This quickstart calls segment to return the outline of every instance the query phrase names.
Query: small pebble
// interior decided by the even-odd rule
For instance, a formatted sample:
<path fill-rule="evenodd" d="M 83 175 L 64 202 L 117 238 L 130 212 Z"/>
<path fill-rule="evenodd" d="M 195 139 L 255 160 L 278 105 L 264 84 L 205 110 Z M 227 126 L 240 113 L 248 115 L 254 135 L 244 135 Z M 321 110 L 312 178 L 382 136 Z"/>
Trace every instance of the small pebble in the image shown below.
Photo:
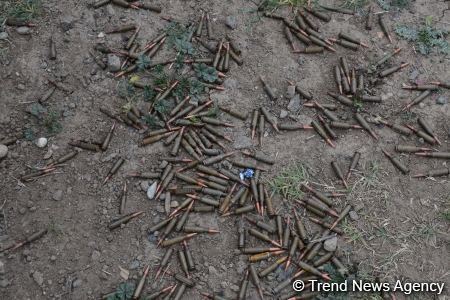
<path fill-rule="evenodd" d="M 0 40 L 6 40 L 8 37 L 8 33 L 6 32 L 0 32 Z"/>
<path fill-rule="evenodd" d="M 355 221 L 359 219 L 359 215 L 355 212 L 357 211 L 350 211 L 349 214 L 350 220 L 351 218 L 354 222 Z"/>
<path fill-rule="evenodd" d="M 295 95 L 290 101 L 287 107 L 288 110 L 292 112 L 298 112 L 296 111 L 300 110 L 301 103 L 300 101 L 300 97 L 299 95 Z"/>
<path fill-rule="evenodd" d="M 295 96 L 295 86 L 293 85 L 289 85 L 287 90 L 286 97 L 289 99 Z"/>
<path fill-rule="evenodd" d="M 21 26 L 21 27 L 16 28 L 16 31 L 18 34 L 25 35 L 31 34 L 31 29 L 29 27 L 25 26 Z"/>
<path fill-rule="evenodd" d="M 63 191 L 62 190 L 58 190 L 54 192 L 53 197 L 52 195 L 53 200 L 58 201 L 60 201 L 61 200 L 63 195 Z"/>
<path fill-rule="evenodd" d="M 141 181 L 140 184 L 140 186 L 143 191 L 147 191 L 150 185 L 149 181 Z"/>
<path fill-rule="evenodd" d="M 8 147 L 6 145 L 0 144 L 0 159 L 2 159 L 7 156 L 8 152 Z"/>
<path fill-rule="evenodd" d="M 336 250 L 337 246 L 337 237 L 332 237 L 332 238 L 325 240 L 323 246 L 326 251 L 332 252 Z"/>
<path fill-rule="evenodd" d="M 42 148 L 44 148 L 47 144 L 48 141 L 47 138 L 43 137 L 39 138 L 38 138 L 35 143 L 37 147 Z"/>
<path fill-rule="evenodd" d="M 440 105 L 443 105 L 448 103 L 448 98 L 444 96 L 440 96 L 436 99 L 436 103 Z"/>
<path fill-rule="evenodd" d="M 281 110 L 280 114 L 280 118 L 283 119 L 287 117 L 288 116 L 288 112 L 285 110 Z"/>
<path fill-rule="evenodd" d="M 147 196 L 149 200 L 153 200 L 154 196 L 155 197 L 157 186 L 157 182 L 155 181 L 152 185 L 148 187 L 147 192 Z"/>
<path fill-rule="evenodd" d="M 237 22 L 235 17 L 233 16 L 227 16 L 225 22 L 226 26 L 233 30 L 236 29 L 237 25 Z"/>
<path fill-rule="evenodd" d="M 35 282 L 40 286 L 42 285 L 44 281 L 43 274 L 41 272 L 37 271 L 35 271 L 32 276 Z"/>
<path fill-rule="evenodd" d="M 73 281 L 72 286 L 74 289 L 80 286 L 81 286 L 82 282 L 82 280 L 80 279 L 75 279 L 77 280 Z"/>
<path fill-rule="evenodd" d="M 116 72 L 120 70 L 121 66 L 121 62 L 120 58 L 116 55 L 112 54 L 108 54 L 107 59 L 107 63 L 109 71 L 114 72 Z"/>

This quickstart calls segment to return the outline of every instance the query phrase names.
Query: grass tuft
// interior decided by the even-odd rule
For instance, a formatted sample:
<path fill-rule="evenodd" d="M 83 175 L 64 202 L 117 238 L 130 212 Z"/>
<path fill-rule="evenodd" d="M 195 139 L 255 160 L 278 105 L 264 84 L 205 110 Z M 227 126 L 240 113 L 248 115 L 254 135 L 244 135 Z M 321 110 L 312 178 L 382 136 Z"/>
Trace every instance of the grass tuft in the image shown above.
<path fill-rule="evenodd" d="M 28 21 L 36 17 L 40 13 L 41 7 L 41 0 L 13 0 L 11 1 L 3 1 L 0 5 L 0 20 L 6 19 L 8 17 L 18 19 L 22 21 Z"/>
<path fill-rule="evenodd" d="M 309 178 L 309 174 L 306 166 L 301 163 L 297 163 L 282 171 L 268 182 L 269 184 L 274 191 L 282 196 L 287 199 L 297 199 L 303 196 L 303 192 L 301 189 L 301 184 L 306 182 Z"/>
<path fill-rule="evenodd" d="M 365 6 L 368 2 L 368 0 L 345 0 L 342 6 L 342 7 L 347 8 L 353 10 L 360 9 Z"/>

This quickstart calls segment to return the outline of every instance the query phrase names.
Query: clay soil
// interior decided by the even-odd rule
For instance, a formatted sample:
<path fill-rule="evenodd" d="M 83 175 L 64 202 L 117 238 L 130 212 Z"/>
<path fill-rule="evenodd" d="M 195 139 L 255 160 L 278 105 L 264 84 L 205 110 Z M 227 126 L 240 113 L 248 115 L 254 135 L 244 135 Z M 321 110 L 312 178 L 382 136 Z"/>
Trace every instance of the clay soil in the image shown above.
<path fill-rule="evenodd" d="M 264 105 L 281 123 L 293 118 L 306 125 L 316 118 L 316 110 L 302 106 L 283 121 L 279 117 L 290 101 L 286 94 L 289 79 L 309 91 L 322 103 L 337 103 L 325 93 L 336 90 L 332 71 L 340 56 L 346 57 L 352 68 L 359 70 L 399 46 L 404 49 L 384 67 L 409 62 L 408 67 L 383 80 L 367 77 L 366 88 L 374 95 L 383 95 L 383 104 L 363 104 L 364 111 L 392 122 L 417 125 L 417 117 L 426 118 L 443 144 L 437 148 L 444 152 L 450 149 L 450 103 L 436 104 L 437 97 L 450 98 L 450 91 L 442 89 L 408 112 L 398 113 L 419 92 L 400 89 L 402 84 L 437 80 L 450 82 L 449 57 L 435 52 L 427 56 L 415 52 L 413 46 L 392 33 L 393 43 L 389 44 L 376 22 L 372 31 L 364 30 L 364 16 L 333 13 L 329 23 L 318 21 L 322 34 L 331 37 L 342 31 L 350 32 L 370 45 L 355 52 L 336 45 L 337 53 L 293 54 L 284 36 L 282 24 L 276 20 L 257 16 L 253 1 L 236 0 L 184 1 L 178 0 L 152 1 L 164 8 L 161 14 L 109 6 L 93 9 L 87 1 L 42 1 L 41 13 L 32 21 L 36 24 L 29 35 L 19 35 L 13 27 L 6 27 L 9 41 L 0 41 L 0 138 L 19 136 L 18 141 L 9 147 L 9 154 L 0 162 L 1 248 L 42 228 L 49 228 L 48 234 L 41 239 L 16 251 L 2 253 L 0 258 L 5 267 L 5 286 L 0 288 L 0 299 L 96 299 L 115 290 L 124 279 L 120 273 L 120 267 L 129 271 L 129 280 L 137 282 L 145 265 L 149 265 L 152 279 L 164 251 L 147 232 L 150 226 L 165 218 L 162 201 L 148 200 L 139 179 L 128 179 L 129 187 L 127 209 L 133 211 L 143 210 L 146 214 L 111 232 L 107 226 L 117 215 L 117 200 L 127 173 L 133 170 L 156 170 L 169 150 L 160 143 L 138 148 L 142 133 L 119 123 L 109 149 L 102 153 L 82 151 L 55 174 L 23 183 L 18 178 L 31 171 L 27 166 L 45 165 L 44 156 L 50 151 L 57 156 L 70 150 L 70 139 L 102 139 L 113 122 L 99 111 L 99 107 L 119 108 L 126 104 L 117 91 L 119 79 L 97 66 L 88 52 L 96 43 L 105 41 L 110 45 L 121 45 L 130 34 L 98 35 L 110 26 L 134 22 L 142 26 L 139 40 L 144 42 L 158 35 L 169 23 L 160 16 L 168 16 L 186 23 L 197 22 L 203 10 L 211 13 L 215 35 L 221 37 L 228 34 L 242 51 L 243 65 L 238 67 L 233 61 L 222 91 L 210 91 L 211 100 L 248 113 Z M 313 130 L 276 133 L 267 122 L 262 146 L 250 138 L 250 117 L 244 122 L 222 113 L 220 118 L 236 125 L 224 131 L 234 141 L 226 144 L 231 148 L 257 149 L 277 160 L 261 177 L 267 182 L 293 165 L 300 164 L 309 171 L 309 180 L 323 191 L 344 190 L 330 167 L 330 161 L 337 160 L 345 171 L 355 150 L 362 154 L 358 169 L 350 179 L 347 196 L 335 199 L 338 211 L 349 204 L 353 207 L 353 219 L 348 218 L 340 225 L 346 234 L 339 237 L 337 255 L 355 277 L 370 280 L 393 281 L 397 278 L 405 278 L 413 282 L 437 281 L 446 283 L 446 289 L 439 299 L 448 299 L 450 283 L 449 234 L 450 183 L 448 176 L 431 179 L 416 179 L 400 173 L 380 151 L 386 148 L 411 169 L 412 174 L 435 168 L 449 167 L 447 160 L 422 158 L 395 153 L 394 146 L 400 144 L 423 146 L 416 136 L 404 137 L 385 127 L 372 125 L 380 139 L 375 140 L 362 130 L 339 131 L 335 148 L 329 147 Z M 237 250 L 237 217 L 221 217 L 216 213 L 193 213 L 188 223 L 219 229 L 221 234 L 196 236 L 189 243 L 198 267 L 192 274 L 197 286 L 187 290 L 182 299 L 203 299 L 199 292 L 221 293 L 230 299 L 235 296 L 246 269 L 248 258 Z M 432 16 L 438 28 L 450 30 L 450 14 L 444 1 L 420 1 L 411 1 L 409 8 L 390 12 L 385 19 L 391 28 L 397 24 L 423 24 L 425 16 Z M 74 90 L 70 94 L 57 89 L 44 106 L 56 112 L 61 131 L 51 135 L 29 112 L 33 104 L 50 86 L 46 78 L 56 78 Z M 101 182 L 118 156 L 126 158 L 124 166 L 106 185 Z M 161 281 L 147 280 L 145 294 L 175 282 L 169 274 Z M 275 101 L 269 100 L 257 78 L 263 74 L 279 98 Z M 337 115 L 343 120 L 354 123 L 352 110 L 338 104 Z M 289 214 L 289 203 L 277 194 L 273 201 L 282 214 Z M 52 35 L 56 43 L 57 60 L 48 59 L 49 39 Z M 438 299 L 437 295 L 425 294 L 406 296 L 398 294 L 397 299 Z M 43 136 L 48 138 L 48 146 L 38 149 L 33 140 Z M 264 280 L 264 289 L 275 286 L 280 278 L 272 276 Z M 381 299 L 380 294 L 358 295 L 349 294 L 348 298 Z M 225 26 L 226 16 L 235 17 L 236 27 L 233 31 Z M 173 256 L 170 272 L 181 272 L 177 258 Z M 307 229 L 312 237 L 320 228 L 307 222 Z M 250 286 L 247 299 L 258 299 L 256 289 Z M 286 16 L 293 13 L 289 7 L 283 7 L 278 11 Z M 32 128 L 34 135 L 29 141 L 22 136 Z M 161 57 L 172 58 L 175 53 L 162 51 Z M 373 11 L 381 11 L 376 2 Z M 251 245 L 262 245 L 251 239 Z M 180 203 L 183 198 L 173 197 Z"/>

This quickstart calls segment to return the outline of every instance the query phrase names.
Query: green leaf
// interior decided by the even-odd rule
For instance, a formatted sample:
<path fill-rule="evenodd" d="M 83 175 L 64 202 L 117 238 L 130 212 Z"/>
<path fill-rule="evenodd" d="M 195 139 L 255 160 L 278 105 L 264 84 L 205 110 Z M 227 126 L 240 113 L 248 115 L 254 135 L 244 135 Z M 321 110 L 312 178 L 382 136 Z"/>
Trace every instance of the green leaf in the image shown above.
<path fill-rule="evenodd" d="M 135 285 L 133 283 L 129 282 L 125 282 L 120 284 L 116 291 L 116 298 L 120 300 L 130 300 L 132 297 L 135 289 Z"/>
<path fill-rule="evenodd" d="M 146 55 L 145 54 L 141 54 L 140 56 L 139 54 L 136 64 L 137 66 L 139 71 L 143 71 L 144 70 L 150 66 L 151 62 L 150 58 Z"/>
<path fill-rule="evenodd" d="M 39 119 L 41 119 L 43 114 L 47 111 L 45 107 L 44 107 L 39 103 L 33 103 L 30 109 L 30 114 Z"/>
<path fill-rule="evenodd" d="M 395 30 L 396 34 L 400 36 L 400 37 L 409 41 L 416 41 L 418 38 L 418 34 L 417 30 L 411 28 L 404 25 L 397 25 L 395 28 Z"/>
<path fill-rule="evenodd" d="M 150 101 L 156 96 L 156 92 L 149 86 L 145 85 L 147 86 L 144 86 L 143 95 L 143 99 L 145 102 L 149 102 Z"/>
<path fill-rule="evenodd" d="M 23 133 L 24 138 L 29 141 L 31 141 L 35 139 L 35 133 L 31 128 L 27 128 Z"/>
<path fill-rule="evenodd" d="M 204 91 L 204 85 L 199 81 L 195 79 L 192 79 L 190 80 L 189 93 L 190 96 L 194 101 L 197 100 Z"/>
<path fill-rule="evenodd" d="M 192 43 L 187 40 L 187 37 L 183 37 L 181 38 L 176 38 L 174 42 L 174 45 L 178 52 L 180 52 L 184 54 L 188 54 L 191 55 L 195 54 L 195 50 L 193 47 Z"/>
<path fill-rule="evenodd" d="M 430 26 L 432 25 L 433 17 L 434 16 L 429 16 L 425 17 L 425 22 L 426 26 Z"/>
<path fill-rule="evenodd" d="M 118 298 L 117 299 L 116 294 L 111 294 L 113 295 L 109 295 L 107 298 L 107 300 L 117 300 Z"/>
<path fill-rule="evenodd" d="M 211 82 L 211 83 L 216 81 L 218 77 L 218 73 L 216 69 L 212 67 L 207 66 L 207 65 L 203 63 L 201 64 L 196 64 L 194 68 L 197 76 L 199 79 L 207 82 Z"/>

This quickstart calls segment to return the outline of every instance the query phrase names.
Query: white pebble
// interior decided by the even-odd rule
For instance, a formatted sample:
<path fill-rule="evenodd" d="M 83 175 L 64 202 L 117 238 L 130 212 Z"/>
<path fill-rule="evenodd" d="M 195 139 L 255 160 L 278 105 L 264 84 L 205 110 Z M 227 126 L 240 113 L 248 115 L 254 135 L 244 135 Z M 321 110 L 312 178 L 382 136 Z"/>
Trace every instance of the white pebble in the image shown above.
<path fill-rule="evenodd" d="M 48 140 L 46 139 L 48 138 L 42 137 L 38 139 L 37 139 L 35 143 L 37 147 L 42 148 L 44 148 L 47 144 Z"/>

